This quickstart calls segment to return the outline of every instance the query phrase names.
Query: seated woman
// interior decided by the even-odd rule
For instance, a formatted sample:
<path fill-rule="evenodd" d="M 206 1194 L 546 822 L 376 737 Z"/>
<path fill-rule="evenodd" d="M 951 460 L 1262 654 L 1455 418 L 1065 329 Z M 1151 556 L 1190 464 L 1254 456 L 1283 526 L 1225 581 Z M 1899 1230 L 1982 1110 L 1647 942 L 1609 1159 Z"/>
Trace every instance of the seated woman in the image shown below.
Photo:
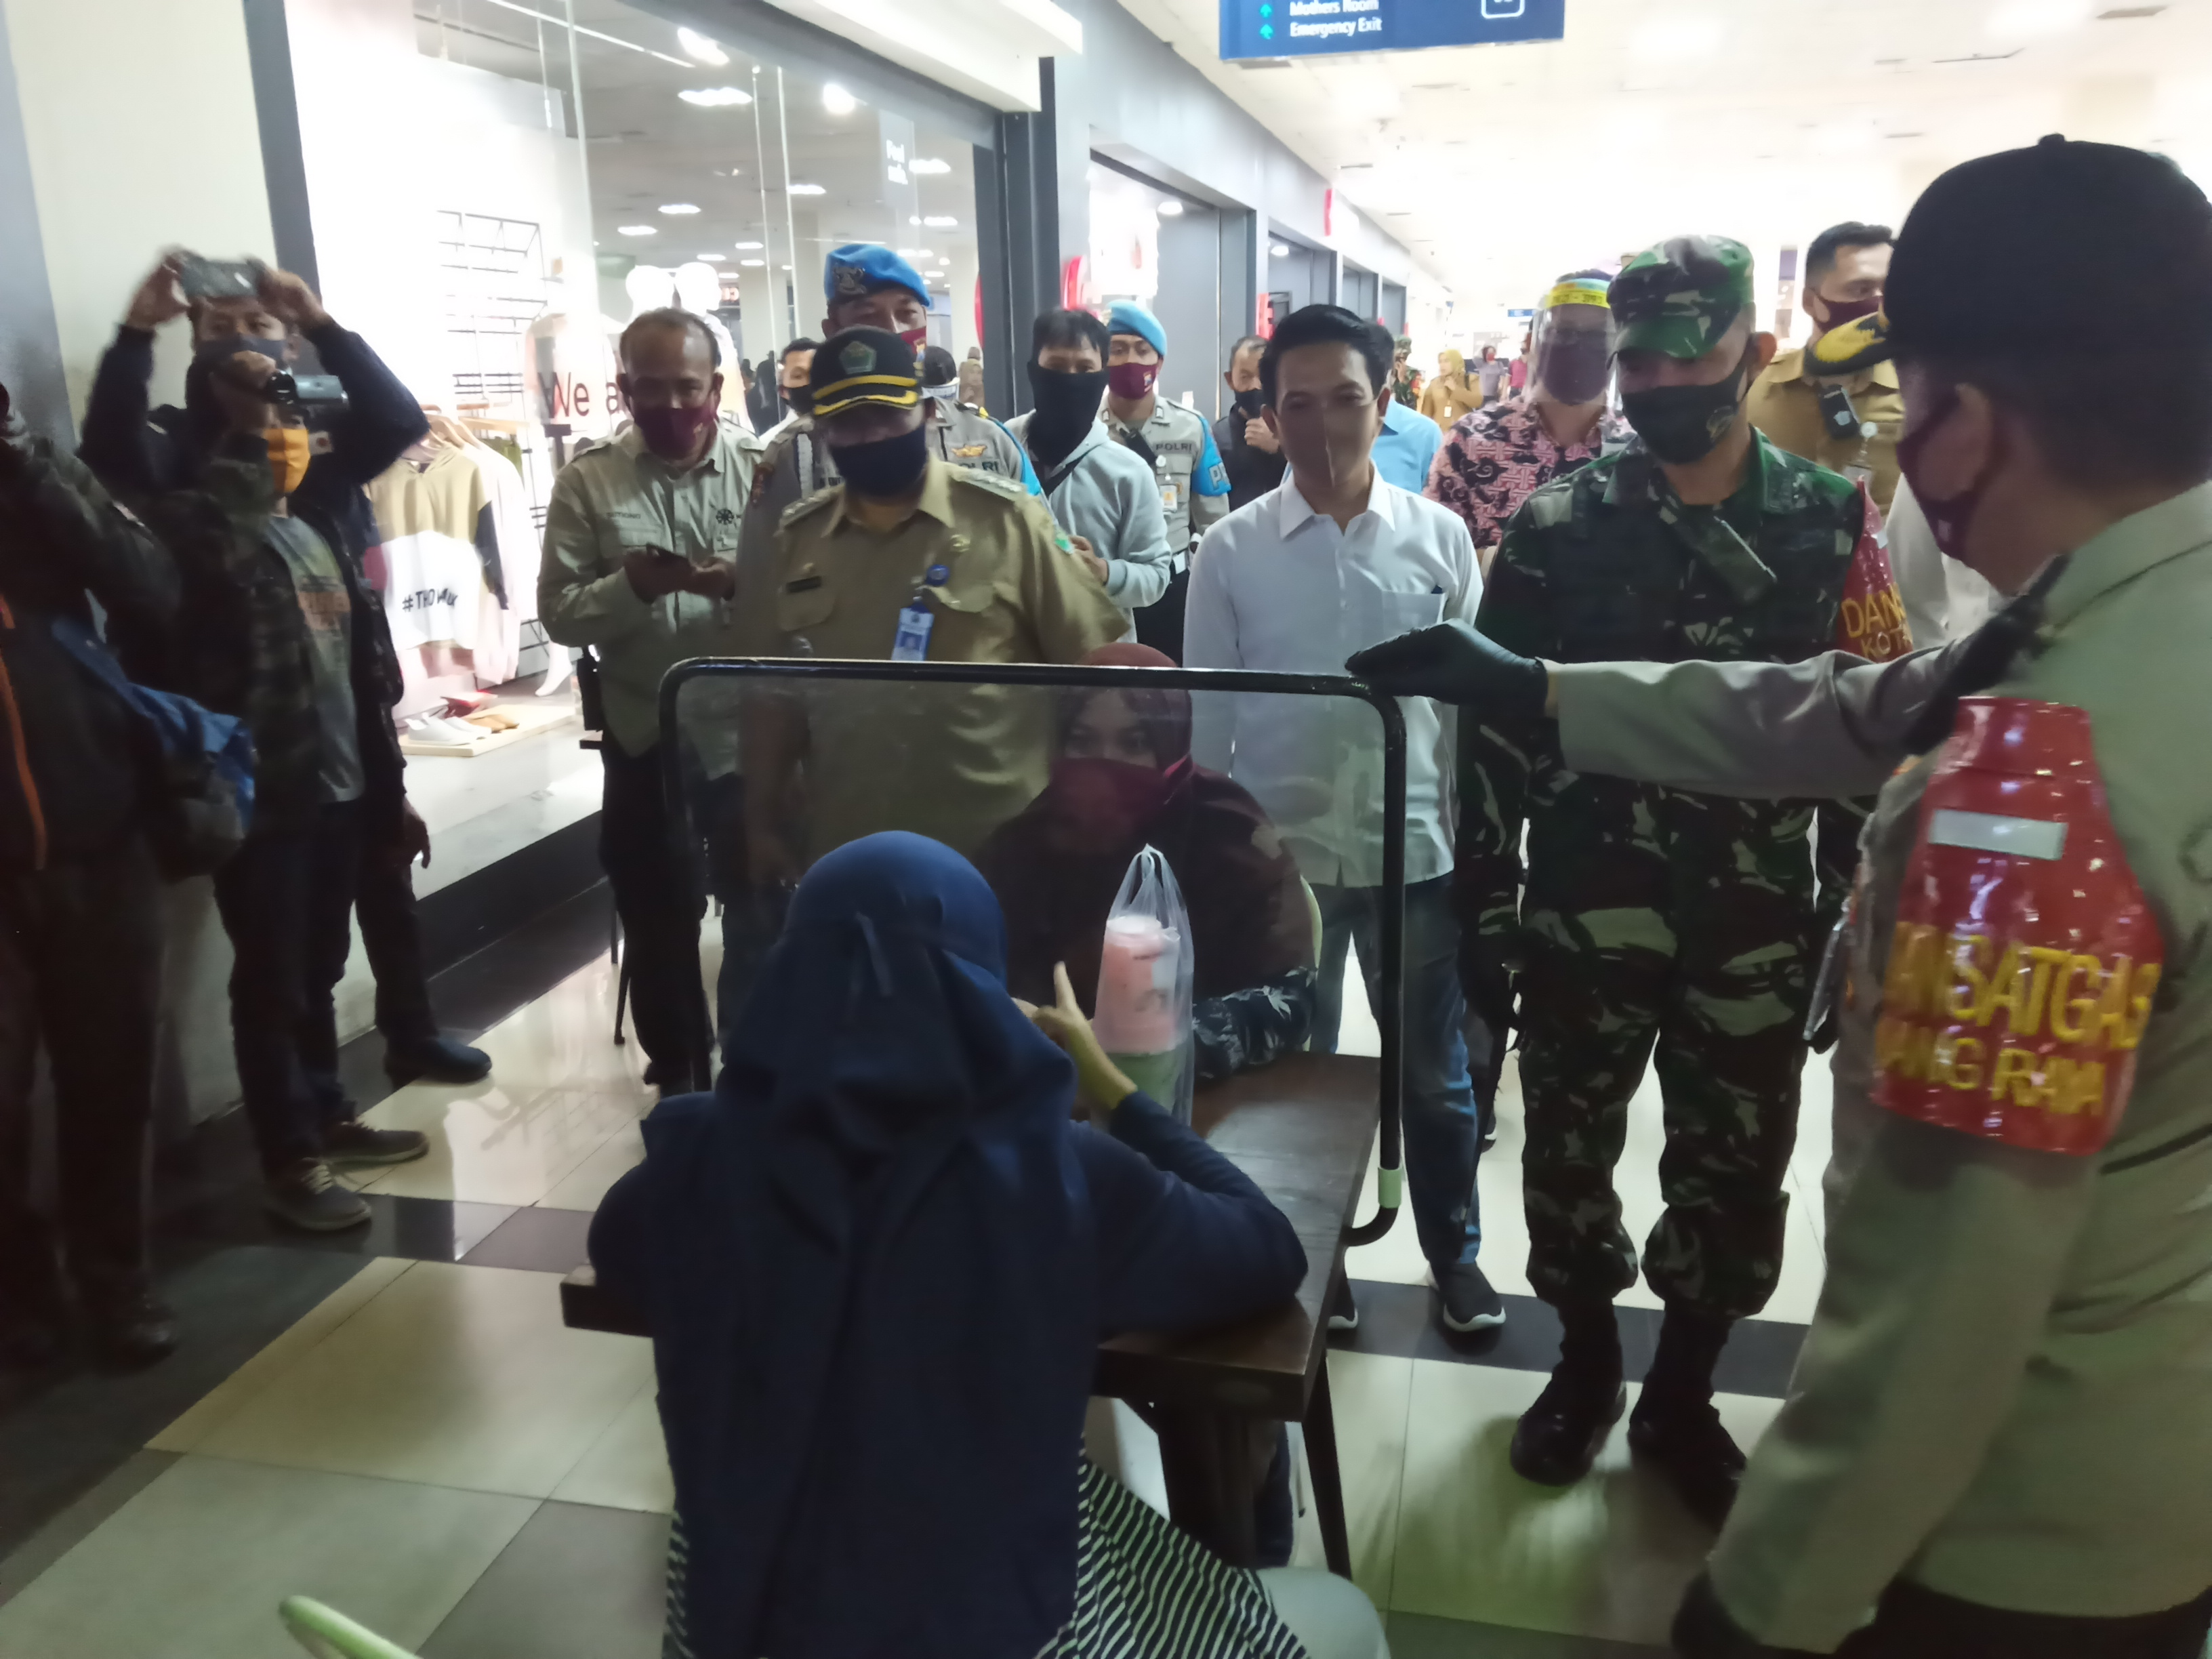
<path fill-rule="evenodd" d="M 1305 1256 L 1289 1223 L 1243 1176 L 1115 1072 L 1067 994 L 1032 1021 L 1005 989 L 1003 922 L 988 888 L 969 864 L 937 842 L 893 832 L 849 843 L 811 868 L 730 1042 L 716 1092 L 665 1099 L 645 1121 L 646 1162 L 616 1183 L 592 1225 L 590 1255 L 605 1285 L 648 1311 L 676 1503 L 665 1652 L 708 1659 L 1022 1659 L 1143 1652 L 1148 1659 L 1388 1659 L 1378 1619 L 1353 1587 L 1322 1574 L 1231 1570 L 1080 1459 L 1080 1431 L 1098 1340 L 1118 1330 L 1195 1328 L 1251 1316 L 1289 1297 L 1304 1276 Z M 1071 1121 L 1079 1094 L 1092 1123 Z"/>
<path fill-rule="evenodd" d="M 1008 919 L 1008 982 L 1018 996 L 1048 1001 L 1054 964 L 1065 961 L 1082 1006 L 1094 1006 L 1104 927 L 1132 860 L 1148 843 L 1166 856 L 1188 910 L 1194 951 L 1194 1018 L 1197 1078 L 1208 1082 L 1266 1063 L 1304 1044 L 1311 1028 L 1316 982 L 1312 922 L 1297 864 L 1257 801 L 1236 782 L 1192 763 L 1190 696 L 1181 690 L 1072 690 L 1063 696 L 1051 781 L 1035 802 L 995 832 L 976 856 Z M 1119 644 L 1092 652 L 1085 664 L 1172 668 L 1170 658 L 1143 645 Z"/>

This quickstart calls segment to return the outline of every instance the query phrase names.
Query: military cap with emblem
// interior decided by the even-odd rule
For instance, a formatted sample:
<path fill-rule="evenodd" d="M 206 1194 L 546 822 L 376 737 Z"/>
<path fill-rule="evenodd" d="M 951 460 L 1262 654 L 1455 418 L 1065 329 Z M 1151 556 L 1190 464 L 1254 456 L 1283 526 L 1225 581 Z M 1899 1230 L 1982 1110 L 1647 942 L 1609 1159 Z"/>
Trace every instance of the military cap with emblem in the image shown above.
<path fill-rule="evenodd" d="M 915 349 L 897 335 L 876 328 L 857 327 L 836 333 L 816 351 L 810 373 L 812 419 L 818 424 L 848 409 L 871 404 L 901 409 L 914 409 L 921 400 L 921 392 Z"/>
<path fill-rule="evenodd" d="M 825 298 L 833 305 L 842 300 L 856 299 L 887 288 L 900 288 L 914 294 L 927 306 L 930 301 L 927 283 L 915 268 L 892 249 L 880 244 L 855 242 L 839 246 L 827 256 L 824 270 Z"/>
<path fill-rule="evenodd" d="M 1684 361 L 1702 356 L 1718 344 L 1739 315 L 1753 304 L 1751 252 L 1744 245 L 1726 238 L 1698 235 L 1672 238 L 1634 257 L 1611 283 L 1607 297 L 1620 331 L 1618 349 L 1622 351 L 1655 350 Z"/>

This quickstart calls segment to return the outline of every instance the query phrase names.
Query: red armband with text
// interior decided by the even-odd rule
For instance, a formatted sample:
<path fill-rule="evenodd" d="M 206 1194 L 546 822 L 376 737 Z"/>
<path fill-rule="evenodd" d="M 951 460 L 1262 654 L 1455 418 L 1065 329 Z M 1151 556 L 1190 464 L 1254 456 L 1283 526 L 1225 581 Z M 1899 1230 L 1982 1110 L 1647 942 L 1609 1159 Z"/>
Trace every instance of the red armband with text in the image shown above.
<path fill-rule="evenodd" d="M 1921 808 L 1920 836 L 1908 866 L 1886 969 L 1876 1036 L 1876 1102 L 1898 1114 L 2031 1150 L 2092 1155 L 2108 1143 L 2126 1102 L 2162 966 L 2164 944 L 2111 823 L 2086 713 L 2077 708 L 2012 698 L 1962 698 L 1955 731 L 1936 757 Z"/>

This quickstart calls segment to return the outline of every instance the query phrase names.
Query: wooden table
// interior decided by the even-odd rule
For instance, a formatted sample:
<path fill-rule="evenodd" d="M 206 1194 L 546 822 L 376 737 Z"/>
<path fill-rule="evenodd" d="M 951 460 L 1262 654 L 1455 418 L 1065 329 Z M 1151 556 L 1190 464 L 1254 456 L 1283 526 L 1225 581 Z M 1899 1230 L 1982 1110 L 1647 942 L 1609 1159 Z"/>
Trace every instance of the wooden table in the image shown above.
<path fill-rule="evenodd" d="M 1378 1120 L 1379 1065 L 1370 1059 L 1297 1054 L 1199 1093 L 1194 1126 L 1285 1213 L 1307 1252 L 1308 1272 L 1294 1301 L 1277 1312 L 1231 1327 L 1183 1334 L 1129 1334 L 1102 1344 L 1093 1392 L 1128 1401 L 1159 1434 L 1172 1517 L 1226 1559 L 1243 1565 L 1255 1561 L 1253 1504 L 1272 1443 L 1255 1426 L 1279 1419 L 1302 1422 L 1328 1562 L 1332 1571 L 1349 1577 L 1350 1558 L 1326 1364 L 1326 1307 L 1343 1270 L 1344 1236 L 1359 1195 Z M 561 1288 L 565 1323 L 576 1328 L 649 1335 L 641 1312 L 602 1291 L 588 1265 L 570 1273 Z"/>

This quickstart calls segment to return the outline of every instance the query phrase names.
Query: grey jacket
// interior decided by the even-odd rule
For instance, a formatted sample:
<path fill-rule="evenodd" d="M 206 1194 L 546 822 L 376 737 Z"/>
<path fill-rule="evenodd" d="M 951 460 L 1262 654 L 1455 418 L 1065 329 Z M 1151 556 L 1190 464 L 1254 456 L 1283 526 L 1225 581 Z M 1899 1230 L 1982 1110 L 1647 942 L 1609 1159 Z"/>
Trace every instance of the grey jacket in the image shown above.
<path fill-rule="evenodd" d="M 2135 1090 L 2106 1148 L 2092 1158 L 2034 1153 L 1883 1112 L 1870 1095 L 1887 951 L 1930 768 L 1900 764 L 1903 733 L 1962 645 L 1918 653 L 1878 667 L 1835 654 L 1800 664 L 1576 665 L 1556 671 L 1562 751 L 1574 769 L 1758 797 L 1882 792 L 1866 830 L 1836 1065 L 1827 1282 L 1784 1408 L 1757 1451 L 1711 1565 L 1714 1585 L 1738 1624 L 1772 1645 L 1832 1652 L 1894 1577 L 2000 1609 L 2103 1618 L 2148 1613 L 2192 1600 L 2212 1576 L 2212 967 L 2203 961 L 2212 921 L 2212 484 L 2122 520 L 2077 550 L 2048 598 L 2038 643 L 1992 691 L 2087 710 L 2112 821 L 2166 944 L 2165 977 L 2136 1056 Z"/>
<path fill-rule="evenodd" d="M 1103 425 L 1093 425 L 1070 454 L 1051 467 L 1037 466 L 1042 480 L 1060 479 L 1045 496 L 1056 522 L 1068 534 L 1083 536 L 1109 567 L 1106 592 L 1127 614 L 1154 602 L 1164 592 L 1174 573 L 1164 511 L 1152 468 L 1109 436 Z M 1025 445 L 1029 413 L 1008 421 L 1006 428 Z"/>

